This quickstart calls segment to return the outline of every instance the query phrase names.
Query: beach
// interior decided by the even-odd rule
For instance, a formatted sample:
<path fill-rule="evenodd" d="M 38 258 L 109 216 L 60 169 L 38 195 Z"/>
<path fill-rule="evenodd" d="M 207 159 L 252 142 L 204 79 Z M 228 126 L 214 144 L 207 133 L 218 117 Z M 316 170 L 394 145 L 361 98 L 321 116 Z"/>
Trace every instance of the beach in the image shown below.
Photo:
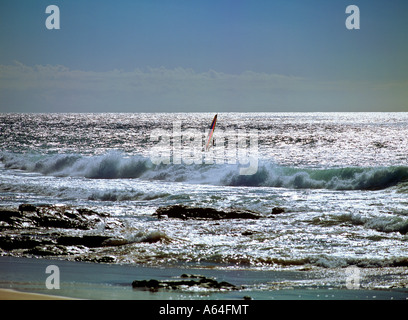
<path fill-rule="evenodd" d="M 49 295 L 32 293 L 22 292 L 14 290 L 8 289 L 0 289 L 0 300 L 69 300 L 70 298 L 65 297 L 61 297 L 53 295 Z"/>
<path fill-rule="evenodd" d="M 79 299 L 178 300 L 406 300 L 408 284 L 407 239 L 408 224 L 407 213 L 408 145 L 404 142 L 408 133 L 408 113 L 297 113 L 219 113 L 213 137 L 217 140 L 208 152 L 202 149 L 213 114 L 164 114 L 0 114 L 5 134 L 0 137 L 0 238 L 1 288 L 15 290 L 3 292 L 3 296 L 16 297 L 16 291 Z M 58 270 L 59 289 L 50 288 Z"/>
<path fill-rule="evenodd" d="M 58 299 L 127 300 L 232 300 L 237 301 L 266 300 L 408 300 L 408 289 L 383 290 L 361 289 L 349 290 L 345 286 L 335 287 L 290 287 L 273 290 L 265 290 L 261 288 L 269 283 L 307 278 L 309 274 L 300 272 L 273 272 L 269 271 L 225 270 L 170 268 L 153 268 L 137 266 L 88 263 L 57 260 L 26 258 L 0 257 L 0 268 L 1 299 L 25 299 L 32 300 L 53 298 Z M 131 287 L 134 280 L 167 279 L 174 279 L 187 272 L 210 277 L 238 285 L 240 289 L 231 291 L 196 288 L 185 288 L 181 290 L 163 290 L 135 289 Z M 59 267 L 61 280 L 60 289 L 47 289 L 45 282 L 48 276 L 45 272 L 48 265 L 55 265 Z"/>
<path fill-rule="evenodd" d="M 132 317 L 153 319 L 183 316 L 273 318 L 355 317 L 357 308 L 365 319 L 384 314 L 400 317 L 396 304 L 406 306 L 408 292 L 408 0 L 355 1 L 225 1 L 64 1 L 0 0 L 0 60 L 0 299 L 3 313 L 21 317 L 66 317 L 85 318 L 84 309 L 95 319 L 98 310 L 104 318 Z M 23 306 L 20 300 L 61 300 L 65 307 Z M 340 305 L 336 302 L 366 302 L 364 307 Z M 319 307 L 319 301 L 332 302 L 331 308 Z M 394 305 L 383 308 L 379 301 L 392 301 Z"/>

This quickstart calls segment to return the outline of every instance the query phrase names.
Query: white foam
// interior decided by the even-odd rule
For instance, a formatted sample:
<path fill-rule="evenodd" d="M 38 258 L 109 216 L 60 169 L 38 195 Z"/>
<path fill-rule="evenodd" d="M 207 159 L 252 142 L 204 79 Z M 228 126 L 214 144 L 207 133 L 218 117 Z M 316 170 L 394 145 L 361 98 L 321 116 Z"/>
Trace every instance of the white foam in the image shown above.
<path fill-rule="evenodd" d="M 224 163 L 220 164 L 164 164 L 154 165 L 149 158 L 139 155 L 130 156 L 120 151 L 112 151 L 105 154 L 89 156 L 74 154 L 67 154 L 45 155 L 2 153 L 0 157 L 6 169 L 17 169 L 40 173 L 46 175 L 59 176 L 82 177 L 93 179 L 124 179 L 139 178 L 145 180 L 159 180 L 171 182 L 183 182 L 199 184 L 206 184 L 236 186 L 253 186 L 280 187 L 296 189 L 323 189 L 346 190 L 367 190 L 382 189 L 396 185 L 408 179 L 408 167 L 353 168 L 315 169 L 284 167 L 276 165 L 272 160 L 260 160 L 257 172 L 251 175 L 240 175 L 241 165 Z"/>

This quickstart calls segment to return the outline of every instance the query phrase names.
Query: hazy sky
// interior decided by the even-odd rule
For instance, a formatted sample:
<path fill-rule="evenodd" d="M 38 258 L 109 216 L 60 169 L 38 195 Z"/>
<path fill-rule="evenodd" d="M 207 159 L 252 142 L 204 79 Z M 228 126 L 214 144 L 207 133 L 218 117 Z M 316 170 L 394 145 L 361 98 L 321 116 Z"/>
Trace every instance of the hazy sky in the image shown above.
<path fill-rule="evenodd" d="M 0 0 L 0 112 L 74 112 L 227 111 L 408 111 L 408 0 L 229 0 L 108 0 Z M 352 3 L 360 8 L 360 30 L 348 30 L 344 24 L 348 15 L 345 10 Z M 47 5 L 57 5 L 60 10 L 60 30 L 47 30 L 45 23 L 48 16 L 45 12 Z"/>

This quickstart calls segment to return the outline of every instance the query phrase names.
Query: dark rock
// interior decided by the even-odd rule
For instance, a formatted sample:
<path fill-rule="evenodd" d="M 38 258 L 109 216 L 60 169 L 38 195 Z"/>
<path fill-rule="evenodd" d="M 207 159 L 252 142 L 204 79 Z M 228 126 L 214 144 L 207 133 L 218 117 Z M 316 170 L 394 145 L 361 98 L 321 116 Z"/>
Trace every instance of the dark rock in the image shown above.
<path fill-rule="evenodd" d="M 274 207 L 272 210 L 271 214 L 274 215 L 280 214 L 285 212 L 285 209 L 280 207 Z"/>
<path fill-rule="evenodd" d="M 0 208 L 0 221 L 8 221 L 13 217 L 20 217 L 22 216 L 20 212 L 20 211 L 10 208 Z"/>
<path fill-rule="evenodd" d="M 101 263 L 114 263 L 116 260 L 116 258 L 112 256 L 102 256 L 104 257 L 97 258 L 96 262 Z"/>
<path fill-rule="evenodd" d="M 68 253 L 65 247 L 63 246 L 47 245 L 49 246 L 37 246 L 33 248 L 26 251 L 25 252 L 26 254 L 30 254 L 38 256 L 50 256 L 67 255 Z"/>
<path fill-rule="evenodd" d="M 109 238 L 105 240 L 102 242 L 102 246 L 107 246 L 105 247 L 112 246 L 120 246 L 125 245 L 131 243 L 127 240 L 122 238 L 110 238 L 109 236 Z"/>
<path fill-rule="evenodd" d="M 10 235 L 0 236 L 0 248 L 7 250 L 22 249 L 26 249 L 33 248 L 42 244 L 44 242 L 41 240 L 37 239 L 33 236 L 25 235 L 15 235 L 17 236 Z M 44 240 L 48 243 L 52 243 L 48 240 Z"/>
<path fill-rule="evenodd" d="M 92 218 L 86 217 L 89 213 L 82 214 L 64 206 L 45 206 L 37 208 L 37 217 L 33 217 L 39 227 L 55 228 L 76 229 L 85 230 L 89 230 L 99 222 L 103 220 L 95 213 Z"/>
<path fill-rule="evenodd" d="M 26 212 L 35 212 L 36 210 L 36 206 L 35 206 L 31 204 L 21 204 L 18 209 L 21 213 Z"/>
<path fill-rule="evenodd" d="M 209 219 L 213 220 L 228 219 L 258 219 L 261 217 L 258 213 L 248 210 L 232 209 L 228 211 L 223 211 L 212 208 L 190 207 L 182 205 L 172 205 L 170 206 L 162 207 L 158 208 L 154 214 L 161 218 L 164 214 L 169 218 L 190 219 Z"/>
<path fill-rule="evenodd" d="M 87 252 L 88 248 L 95 248 L 111 246 L 119 246 L 129 243 L 126 240 L 106 235 L 84 234 L 86 231 L 94 228 L 102 223 L 103 228 L 109 225 L 116 229 L 123 224 L 118 220 L 110 217 L 106 214 L 100 214 L 95 211 L 87 209 L 77 209 L 65 206 L 56 206 L 52 205 L 36 206 L 25 204 L 19 206 L 18 210 L 7 208 L 0 208 L 0 250 L 2 254 L 21 255 L 51 256 L 73 254 L 85 254 L 81 247 L 83 247 Z M 99 257 L 96 262 L 111 262 L 113 258 Z"/>
<path fill-rule="evenodd" d="M 104 218 L 108 217 L 108 215 L 104 213 L 100 213 L 87 209 L 76 209 L 64 206 L 38 206 L 35 211 L 36 212 L 31 211 L 27 214 L 25 210 L 24 217 L 32 220 L 37 227 L 54 228 L 74 229 L 87 230 L 91 229 L 99 223 L 104 222 Z"/>
<path fill-rule="evenodd" d="M 110 239 L 110 237 L 108 236 L 92 235 L 88 236 L 62 236 L 57 239 L 57 243 L 61 245 L 68 246 L 75 246 L 80 245 L 91 248 L 94 247 L 103 247 L 106 240 Z"/>
<path fill-rule="evenodd" d="M 200 279 L 205 278 L 205 276 L 192 274 L 183 274 L 179 277 L 184 278 L 196 278 Z"/>
<path fill-rule="evenodd" d="M 57 233 L 49 234 L 42 234 L 19 234 L 0 236 L 0 248 L 10 251 L 21 249 L 27 249 L 26 253 L 42 256 L 51 255 L 67 254 L 66 246 L 86 247 L 91 248 L 104 246 L 104 241 L 110 237 L 102 236 L 69 236 Z"/>
<path fill-rule="evenodd" d="M 132 287 L 135 288 L 142 288 L 153 289 L 157 289 L 160 287 L 166 286 L 162 283 L 161 283 L 157 280 L 151 279 L 153 280 L 134 280 L 132 283 Z"/>
<path fill-rule="evenodd" d="M 22 217 L 21 213 L 17 210 L 9 208 L 0 208 L 0 229 L 11 229 L 20 227 L 21 223 L 20 221 Z"/>
<path fill-rule="evenodd" d="M 146 289 L 152 291 L 156 291 L 160 289 L 173 290 L 182 290 L 186 287 L 198 287 L 213 290 L 237 290 L 238 288 L 234 285 L 224 281 L 220 282 L 213 279 L 198 275 L 192 275 L 182 274 L 181 279 L 175 280 L 158 280 L 154 279 L 148 280 L 135 280 L 131 283 L 133 288 Z"/>
<path fill-rule="evenodd" d="M 80 256 L 81 257 L 77 257 L 73 260 L 78 261 L 86 262 L 101 263 L 112 263 L 116 262 L 116 258 L 113 256 L 91 257 L 93 258 Z"/>

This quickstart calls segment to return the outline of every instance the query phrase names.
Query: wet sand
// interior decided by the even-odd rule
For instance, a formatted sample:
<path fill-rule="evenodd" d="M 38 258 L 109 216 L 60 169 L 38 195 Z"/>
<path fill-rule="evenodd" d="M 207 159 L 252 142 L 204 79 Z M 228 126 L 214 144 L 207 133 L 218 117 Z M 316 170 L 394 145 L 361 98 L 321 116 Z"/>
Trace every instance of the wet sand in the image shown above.
<path fill-rule="evenodd" d="M 174 268 L 156 268 L 131 265 L 103 264 L 44 259 L 7 257 L 3 256 L 0 260 L 0 300 L 9 299 L 13 300 L 24 299 L 34 300 L 43 299 L 66 299 L 117 300 L 231 300 L 238 301 L 250 298 L 254 300 L 408 300 L 408 288 L 389 290 L 371 290 L 365 289 L 351 290 L 341 287 L 291 287 L 272 290 L 262 288 L 268 284 L 309 276 L 306 272 L 286 271 L 263 271 L 202 269 Z M 226 281 L 235 285 L 241 289 L 228 291 L 212 290 L 141 290 L 132 288 L 132 281 L 155 279 L 161 280 L 179 278 L 183 273 L 196 274 L 214 278 L 218 281 Z M 52 274 L 45 272 L 48 265 L 58 266 L 60 274 L 59 289 L 47 289 L 46 281 Z"/>
<path fill-rule="evenodd" d="M 73 298 L 64 297 L 52 295 L 39 294 L 37 293 L 22 292 L 10 289 L 0 289 L 0 300 L 72 300 Z"/>

